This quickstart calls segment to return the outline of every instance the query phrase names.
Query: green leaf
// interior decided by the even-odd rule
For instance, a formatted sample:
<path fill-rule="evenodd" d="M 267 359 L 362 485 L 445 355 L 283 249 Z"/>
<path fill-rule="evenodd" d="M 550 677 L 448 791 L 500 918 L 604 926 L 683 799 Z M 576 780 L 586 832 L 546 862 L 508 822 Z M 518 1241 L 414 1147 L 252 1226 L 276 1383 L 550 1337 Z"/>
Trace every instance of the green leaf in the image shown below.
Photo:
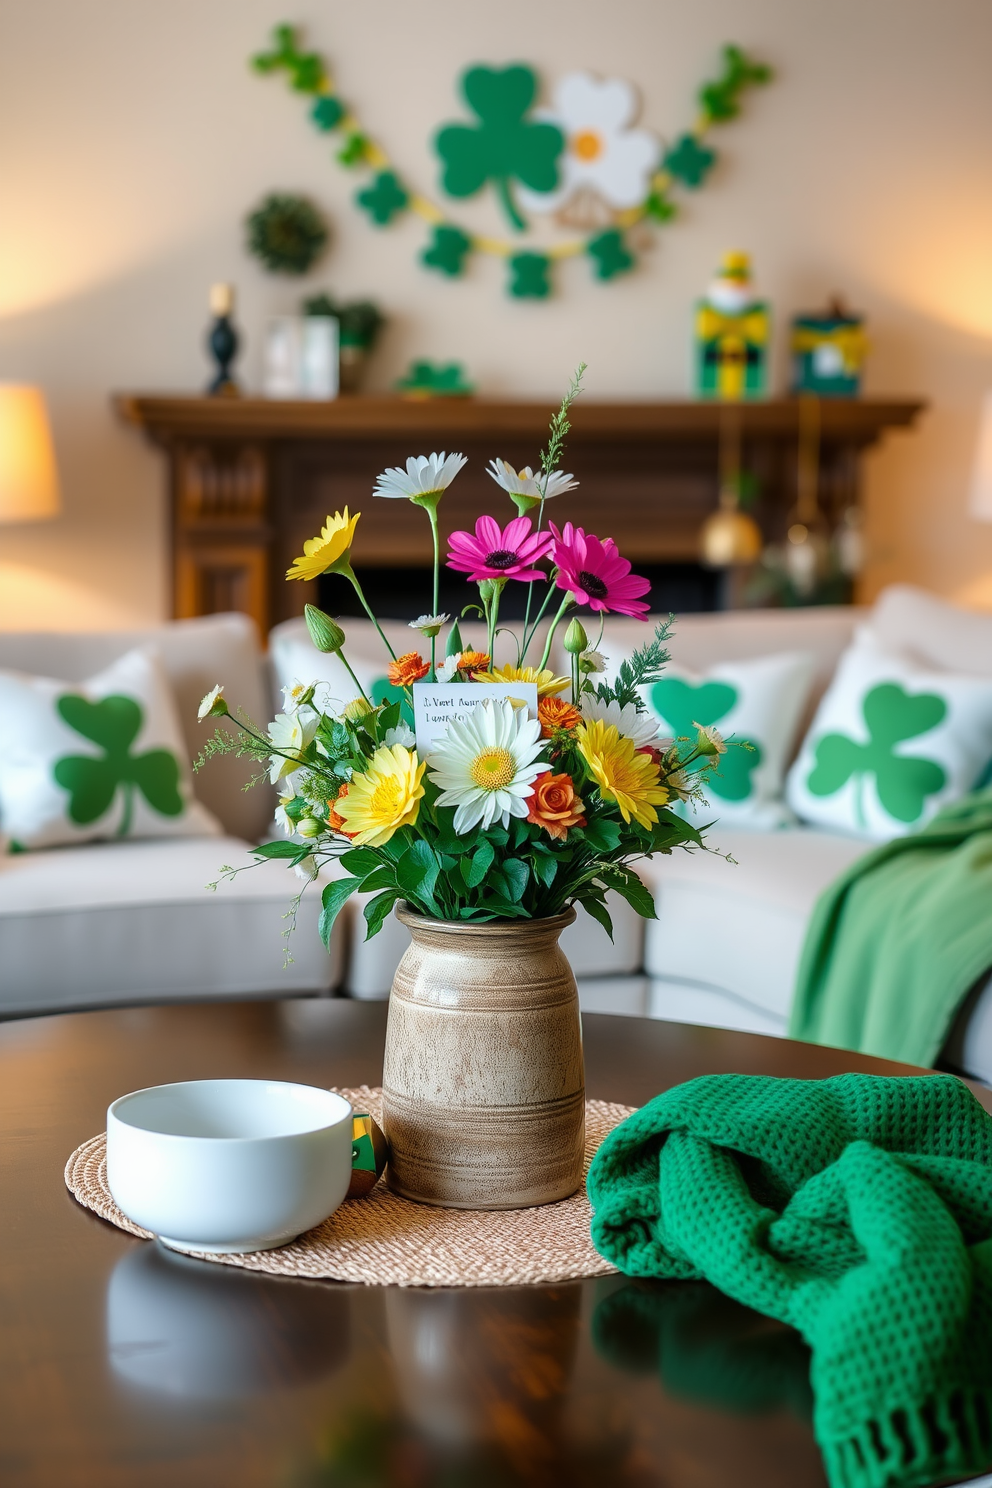
<path fill-rule="evenodd" d="M 641 917 L 647 919 L 658 919 L 653 896 L 636 873 L 632 870 L 616 864 L 601 867 L 600 878 L 624 898 Z"/>
<path fill-rule="evenodd" d="M 619 845 L 622 833 L 621 824 L 607 817 L 601 817 L 590 821 L 584 831 L 584 839 L 594 851 L 605 854 L 615 851 Z"/>
<path fill-rule="evenodd" d="M 530 871 L 527 864 L 521 860 L 513 858 L 506 858 L 500 866 L 509 886 L 511 900 L 518 903 L 522 898 L 527 886 L 530 876 Z"/>
<path fill-rule="evenodd" d="M 581 904 L 582 908 L 604 928 L 612 941 L 613 937 L 613 923 L 607 907 L 600 899 L 587 895 L 582 895 L 576 899 L 576 903 Z"/>
<path fill-rule="evenodd" d="M 461 861 L 461 867 L 462 875 L 468 888 L 474 888 L 483 882 L 493 863 L 495 856 L 495 851 L 490 841 L 483 840 L 471 858 L 463 857 Z"/>
<path fill-rule="evenodd" d="M 343 853 L 339 860 L 342 867 L 350 874 L 363 878 L 380 865 L 381 860 L 376 852 L 370 848 L 361 847 L 351 849 Z"/>
<path fill-rule="evenodd" d="M 367 924 L 366 941 L 371 940 L 380 930 L 385 919 L 391 911 L 400 895 L 394 891 L 386 891 L 365 905 L 363 914 Z"/>
<path fill-rule="evenodd" d="M 359 888 L 362 893 L 372 893 L 385 889 L 396 889 L 396 871 L 391 865 L 380 864 L 373 872 L 360 881 Z"/>
<path fill-rule="evenodd" d="M 331 932 L 335 921 L 341 909 L 348 899 L 359 887 L 359 881 L 353 877 L 333 881 L 325 886 L 322 893 L 322 910 L 319 922 L 319 933 L 325 948 L 329 948 Z"/>
<path fill-rule="evenodd" d="M 535 876 L 546 888 L 551 886 L 557 874 L 558 866 L 556 859 L 552 856 L 541 854 L 534 857 L 531 866 Z"/>
<path fill-rule="evenodd" d="M 440 870 L 440 865 L 430 845 L 424 839 L 417 839 L 402 857 L 396 867 L 396 879 L 403 892 L 428 903 L 433 900 L 435 886 Z"/>
<path fill-rule="evenodd" d="M 298 857 L 301 851 L 308 855 L 312 847 L 288 841 L 276 841 L 252 847 L 250 851 L 256 856 L 266 859 L 294 859 Z"/>

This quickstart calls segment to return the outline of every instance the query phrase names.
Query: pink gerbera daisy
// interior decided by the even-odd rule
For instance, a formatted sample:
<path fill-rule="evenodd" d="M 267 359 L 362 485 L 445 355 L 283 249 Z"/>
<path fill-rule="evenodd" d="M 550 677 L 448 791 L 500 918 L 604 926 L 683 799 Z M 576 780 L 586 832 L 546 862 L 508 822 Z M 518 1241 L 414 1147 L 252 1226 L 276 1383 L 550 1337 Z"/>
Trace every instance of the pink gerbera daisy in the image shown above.
<path fill-rule="evenodd" d="M 464 531 L 451 533 L 448 566 L 469 575 L 474 582 L 490 579 L 509 578 L 530 582 L 546 576 L 531 565 L 548 555 L 553 539 L 549 532 L 532 534 L 532 521 L 526 517 L 517 517 L 502 530 L 492 516 L 484 515 L 477 520 L 474 534 Z"/>
<path fill-rule="evenodd" d="M 556 582 L 559 588 L 571 590 L 578 604 L 587 604 L 595 611 L 621 614 L 644 620 L 650 607 L 639 598 L 648 593 L 651 586 L 647 579 L 631 573 L 631 563 L 620 556 L 613 539 L 601 540 L 594 535 L 587 535 L 582 528 L 566 523 L 562 532 L 551 522 L 555 542 L 552 559 L 557 569 Z"/>

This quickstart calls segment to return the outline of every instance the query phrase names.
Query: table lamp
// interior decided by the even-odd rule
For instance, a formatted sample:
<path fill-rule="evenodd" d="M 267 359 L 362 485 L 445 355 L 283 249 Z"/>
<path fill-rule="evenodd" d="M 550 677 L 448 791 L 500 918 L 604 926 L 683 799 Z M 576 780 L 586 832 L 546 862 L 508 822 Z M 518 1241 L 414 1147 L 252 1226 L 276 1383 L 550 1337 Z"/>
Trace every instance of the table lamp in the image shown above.
<path fill-rule="evenodd" d="M 0 523 L 27 522 L 53 518 L 61 509 L 58 477 L 48 416 L 42 391 L 36 387 L 0 382 Z"/>
<path fill-rule="evenodd" d="M 969 514 L 975 519 L 986 522 L 992 522 L 992 392 L 986 394 L 983 403 L 973 467 L 969 500 Z"/>

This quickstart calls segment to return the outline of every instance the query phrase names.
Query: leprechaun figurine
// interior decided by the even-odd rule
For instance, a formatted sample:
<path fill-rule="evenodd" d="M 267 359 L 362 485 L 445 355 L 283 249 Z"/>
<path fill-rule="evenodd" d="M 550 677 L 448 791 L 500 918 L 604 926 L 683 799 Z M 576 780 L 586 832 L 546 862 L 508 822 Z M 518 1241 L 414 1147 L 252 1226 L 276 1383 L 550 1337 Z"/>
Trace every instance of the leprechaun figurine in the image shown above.
<path fill-rule="evenodd" d="M 718 273 L 709 286 L 705 298 L 697 303 L 695 321 L 697 390 L 700 397 L 732 401 L 763 396 L 765 390 L 770 321 L 767 303 L 755 299 L 751 279 L 749 255 L 739 252 L 725 254 Z"/>

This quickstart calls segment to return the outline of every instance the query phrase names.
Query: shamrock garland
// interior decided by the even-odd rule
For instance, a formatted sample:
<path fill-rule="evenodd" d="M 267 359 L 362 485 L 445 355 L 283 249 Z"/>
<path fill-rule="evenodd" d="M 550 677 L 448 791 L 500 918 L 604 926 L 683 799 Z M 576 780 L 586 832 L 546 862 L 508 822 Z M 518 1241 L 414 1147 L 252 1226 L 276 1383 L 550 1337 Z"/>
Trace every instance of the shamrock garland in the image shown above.
<path fill-rule="evenodd" d="M 717 153 L 703 141 L 710 128 L 737 118 L 746 89 L 769 82 L 772 69 L 751 60 L 738 46 L 725 46 L 721 74 L 698 90 L 698 121 L 665 151 L 644 202 L 619 214 L 617 225 L 543 249 L 520 249 L 515 243 L 470 233 L 452 222 L 438 204 L 406 187 L 383 150 L 360 127 L 357 119 L 336 92 L 323 57 L 299 50 L 296 27 L 282 24 L 275 29 L 273 49 L 251 58 L 254 69 L 265 74 L 284 71 L 292 90 L 314 98 L 309 118 L 320 132 L 340 131 L 344 140 L 335 157 L 344 168 L 370 170 L 373 178 L 354 197 L 377 226 L 386 226 L 404 211 L 412 211 L 431 227 L 432 238 L 419 257 L 424 266 L 452 278 L 462 276 L 473 251 L 506 259 L 509 272 L 508 293 L 518 298 L 545 299 L 551 294 L 551 270 L 557 261 L 586 255 L 596 278 L 605 282 L 633 269 L 637 261 L 625 233 L 640 221 L 663 225 L 678 216 L 671 194 L 674 188 L 699 189 L 716 163 Z M 514 180 L 536 191 L 550 191 L 556 183 L 556 161 L 565 142 L 557 125 L 528 116 L 537 92 L 537 75 L 529 68 L 519 64 L 503 69 L 473 67 L 463 77 L 463 91 L 474 121 L 444 125 L 434 141 L 444 166 L 444 189 L 455 198 L 472 196 L 489 182 L 516 230 L 526 227 L 512 194 Z"/>

